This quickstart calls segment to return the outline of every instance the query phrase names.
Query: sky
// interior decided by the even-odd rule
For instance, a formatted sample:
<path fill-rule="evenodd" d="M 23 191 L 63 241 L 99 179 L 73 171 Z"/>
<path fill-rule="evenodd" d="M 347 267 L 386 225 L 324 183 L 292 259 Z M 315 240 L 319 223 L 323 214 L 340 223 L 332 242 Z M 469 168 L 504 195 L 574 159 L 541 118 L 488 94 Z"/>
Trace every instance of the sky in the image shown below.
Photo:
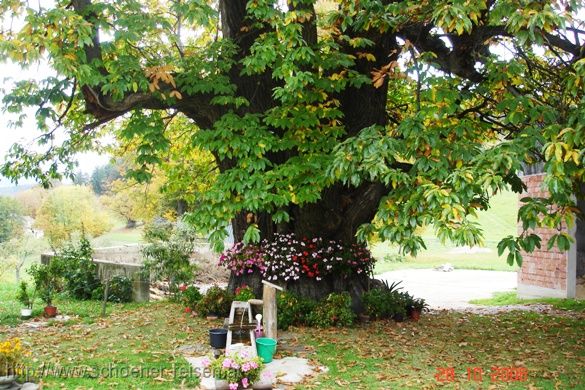
<path fill-rule="evenodd" d="M 33 115 L 35 110 L 29 110 L 29 115 L 22 127 L 15 128 L 9 126 L 10 119 L 14 120 L 16 116 L 0 110 L 0 160 L 3 164 L 6 156 L 11 146 L 15 143 L 22 143 L 27 146 L 32 143 L 35 137 L 41 134 L 37 128 Z M 18 65 L 10 63 L 0 63 L 0 88 L 9 89 L 10 84 L 16 80 L 35 78 L 42 79 L 51 73 L 51 69 L 46 63 L 26 70 L 21 69 Z M 110 158 L 108 155 L 92 152 L 78 155 L 79 170 L 89 174 L 97 167 L 106 164 Z M 0 185 L 2 187 L 11 185 L 10 181 L 0 175 Z M 19 181 L 19 184 L 30 184 L 35 182 L 31 179 Z M 0 91 L 0 100 L 5 95 Z"/>
<path fill-rule="evenodd" d="M 34 110 L 27 111 L 29 114 L 22 127 L 15 128 L 9 126 L 10 119 L 14 120 L 15 116 L 1 110 L 2 106 L 1 100 L 5 97 L 1 90 L 4 89 L 9 90 L 11 84 L 15 81 L 26 79 L 44 79 L 53 72 L 47 63 L 42 63 L 35 67 L 28 69 L 21 69 L 19 65 L 8 62 L 4 62 L 0 61 L 0 163 L 4 163 L 6 159 L 6 155 L 11 147 L 14 143 L 21 143 L 25 145 L 32 145 L 35 138 L 42 133 L 37 129 L 34 119 Z M 101 155 L 94 152 L 80 154 L 77 156 L 79 170 L 89 174 L 97 167 L 105 164 L 110 160 L 110 156 L 106 155 Z M 0 187 L 12 186 L 9 180 L 0 175 Z M 39 0 L 39 5 L 45 7 L 49 7 L 53 5 L 53 0 Z M 14 19 L 12 21 L 14 29 L 23 24 L 23 20 Z M 35 180 L 23 179 L 18 184 L 32 184 Z"/>

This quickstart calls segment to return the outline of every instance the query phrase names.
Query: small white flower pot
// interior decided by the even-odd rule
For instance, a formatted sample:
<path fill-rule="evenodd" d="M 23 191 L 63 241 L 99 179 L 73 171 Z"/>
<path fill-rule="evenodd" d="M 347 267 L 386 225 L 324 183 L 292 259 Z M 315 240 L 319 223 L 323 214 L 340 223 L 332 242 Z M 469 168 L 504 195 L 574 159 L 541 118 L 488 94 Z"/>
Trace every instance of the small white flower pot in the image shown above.
<path fill-rule="evenodd" d="M 15 376 L 17 375 L 10 375 L 6 376 L 0 376 L 0 389 L 11 389 L 13 386 L 17 377 Z"/>
<path fill-rule="evenodd" d="M 21 318 L 24 319 L 29 319 L 32 315 L 32 309 L 26 308 L 22 308 L 21 311 Z"/>

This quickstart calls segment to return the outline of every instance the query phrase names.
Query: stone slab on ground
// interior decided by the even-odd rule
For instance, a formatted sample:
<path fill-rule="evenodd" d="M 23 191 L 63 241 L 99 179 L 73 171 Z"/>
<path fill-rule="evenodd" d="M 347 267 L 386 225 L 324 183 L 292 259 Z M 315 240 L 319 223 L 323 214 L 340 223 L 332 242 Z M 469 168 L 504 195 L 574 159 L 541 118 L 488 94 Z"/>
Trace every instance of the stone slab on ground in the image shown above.
<path fill-rule="evenodd" d="M 66 322 L 72 319 L 72 316 L 64 315 L 58 315 L 53 318 L 42 318 L 40 317 L 24 322 L 19 326 L 26 329 L 35 330 L 48 326 L 49 322 Z"/>
<path fill-rule="evenodd" d="M 287 357 L 280 359 L 275 359 L 271 362 L 266 364 L 260 375 L 261 379 L 260 383 L 255 383 L 253 389 L 286 388 L 286 385 L 293 385 L 298 384 L 309 378 L 327 370 L 325 367 L 316 367 L 310 364 L 308 359 L 293 357 Z M 218 390 L 226 388 L 224 383 L 219 383 L 213 378 L 202 375 L 201 380 L 200 388 L 207 390 Z M 199 357 L 186 357 L 186 359 L 198 373 L 204 373 L 203 361 L 208 356 L 203 356 Z"/>
<path fill-rule="evenodd" d="M 276 382 L 278 383 L 291 385 L 300 383 L 309 377 L 311 377 L 325 370 L 324 368 L 311 366 L 307 359 L 295 357 L 287 357 L 280 359 L 275 359 L 271 362 L 266 364 L 263 373 L 267 372 L 276 378 Z"/>

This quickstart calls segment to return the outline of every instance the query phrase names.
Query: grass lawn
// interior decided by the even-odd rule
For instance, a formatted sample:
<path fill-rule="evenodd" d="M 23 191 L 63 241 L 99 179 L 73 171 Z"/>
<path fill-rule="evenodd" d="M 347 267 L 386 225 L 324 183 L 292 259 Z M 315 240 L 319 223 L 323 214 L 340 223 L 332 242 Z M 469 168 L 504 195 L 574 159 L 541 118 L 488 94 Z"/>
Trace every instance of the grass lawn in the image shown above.
<path fill-rule="evenodd" d="M 585 311 L 585 300 L 566 299 L 554 298 L 523 299 L 518 298 L 515 290 L 510 292 L 502 292 L 494 293 L 493 298 L 471 300 L 470 303 L 481 305 L 492 306 L 514 305 L 519 304 L 535 304 L 533 303 L 549 304 L 557 309 L 562 310 Z"/>
<path fill-rule="evenodd" d="M 20 337 L 31 354 L 28 366 L 38 369 L 44 365 L 46 371 L 32 371 L 36 382 L 43 381 L 45 388 L 141 388 L 178 388 L 183 385 L 193 388 L 199 382 L 196 376 L 179 378 L 188 373 L 189 365 L 183 357 L 174 353 L 174 347 L 198 341 L 195 337 L 204 337 L 205 331 L 194 332 L 192 326 L 197 325 L 181 314 L 180 308 L 171 303 L 150 303 L 108 304 L 107 317 L 100 317 L 101 303 L 96 301 L 78 301 L 62 298 L 56 299 L 54 305 L 58 307 L 60 313 L 74 317 L 66 322 L 50 321 L 48 326 L 39 330 L 32 330 L 15 326 L 22 322 L 19 318 L 20 305 L 14 300 L 15 284 L 1 284 L 0 297 L 0 340 L 11 337 Z M 124 370 L 151 370 L 143 377 L 124 377 Z M 38 300 L 33 314 L 40 316 L 43 304 Z M 101 371 L 106 378 L 91 378 Z"/>
<path fill-rule="evenodd" d="M 121 245 L 143 243 L 143 239 L 142 235 L 143 231 L 143 226 L 139 226 L 131 229 L 126 228 L 124 222 L 118 222 L 112 230 L 101 236 L 92 239 L 91 241 L 93 248 L 102 247 L 117 246 Z"/>
<path fill-rule="evenodd" d="M 392 261 L 384 261 L 385 256 L 394 257 L 398 252 L 398 247 L 385 242 L 372 245 L 371 250 L 375 258 L 379 260 L 375 270 L 376 273 L 408 268 L 432 268 L 450 262 L 455 268 L 464 269 L 476 269 L 506 271 L 516 271 L 519 267 L 507 265 L 505 257 L 497 257 L 497 244 L 503 237 L 516 234 L 516 218 L 518 199 L 518 195 L 512 192 L 504 192 L 495 196 L 492 200 L 490 209 L 478 213 L 478 221 L 484 233 L 485 247 L 478 253 L 466 253 L 460 248 L 450 245 L 444 245 L 434 236 L 434 232 L 430 229 L 424 230 L 423 235 L 428 249 L 423 251 L 415 258 L 408 256 L 402 262 Z"/>
<path fill-rule="evenodd" d="M 418 323 L 375 322 L 344 329 L 293 328 L 289 332 L 288 342 L 304 346 L 304 352 L 294 354 L 309 358 L 329 368 L 330 372 L 317 376 L 298 388 L 333 389 L 392 389 L 469 388 L 554 389 L 584 388 L 582 372 L 585 368 L 585 318 L 582 313 L 575 313 L 574 317 L 554 317 L 531 313 L 519 312 L 488 316 L 441 312 L 424 315 Z M 85 376 L 96 374 L 98 370 L 106 366 L 106 372 L 122 373 L 122 367 L 134 367 L 137 373 L 148 368 L 157 370 L 155 375 L 132 378 L 109 377 L 93 378 L 71 378 L 48 376 L 43 379 L 46 388 L 195 388 L 197 381 L 195 374 L 185 380 L 174 376 L 180 369 L 187 373 L 187 363 L 177 351 L 177 347 L 198 343 L 207 344 L 207 330 L 220 324 L 186 316 L 179 305 L 167 302 L 111 306 L 108 318 L 99 318 L 97 304 L 90 302 L 70 303 L 61 299 L 56 303 L 64 313 L 79 314 L 80 318 L 64 324 L 56 323 L 41 330 L 33 331 L 14 326 L 19 320 L 5 316 L 0 319 L 0 339 L 19 336 L 31 352 L 32 366 L 37 367 L 43 363 L 47 366 L 86 367 Z M 518 367 L 526 367 L 528 374 L 526 381 L 514 383 L 490 382 L 491 367 Z M 440 368 L 454 368 L 456 383 L 442 383 L 434 377 Z M 483 371 L 481 384 L 467 379 L 467 368 Z M 2 309 L 12 298 L 9 289 L 2 288 Z M 276 357 L 291 354 L 284 349 Z M 16 304 L 9 302 L 8 306 L 16 308 Z"/>
<path fill-rule="evenodd" d="M 434 377 L 440 369 L 454 368 L 456 383 L 446 383 L 446 388 L 483 389 L 582 389 L 585 385 L 583 374 L 585 367 L 585 340 L 582 336 L 585 329 L 585 319 L 547 317 L 539 314 L 518 312 L 493 316 L 481 316 L 444 312 L 440 314 L 423 316 L 419 323 L 407 322 L 403 324 L 378 322 L 352 329 L 320 331 L 307 329 L 301 331 L 302 341 L 308 341 L 314 349 L 318 361 L 330 368 L 329 374 L 317 377 L 313 383 L 303 388 L 420 389 L 433 389 L 442 384 Z M 491 371 L 493 367 L 524 367 L 528 370 L 527 381 L 506 383 L 498 380 L 492 381 L 491 374 L 504 371 Z M 468 380 L 467 369 L 482 371 L 481 382 Z"/>

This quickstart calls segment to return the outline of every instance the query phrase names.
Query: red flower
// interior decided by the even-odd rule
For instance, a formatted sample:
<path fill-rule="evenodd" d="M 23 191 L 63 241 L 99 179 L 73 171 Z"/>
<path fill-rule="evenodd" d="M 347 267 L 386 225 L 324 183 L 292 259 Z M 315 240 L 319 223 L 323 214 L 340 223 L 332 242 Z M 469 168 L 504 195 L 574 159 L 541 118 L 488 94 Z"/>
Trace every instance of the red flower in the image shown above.
<path fill-rule="evenodd" d="M 304 251 L 303 254 L 304 256 L 308 256 L 309 255 L 308 252 Z"/>
<path fill-rule="evenodd" d="M 183 292 L 187 289 L 187 285 L 183 283 L 184 284 L 182 284 L 177 288 L 182 292 Z"/>
<path fill-rule="evenodd" d="M 184 310 L 185 313 L 191 313 L 192 311 L 193 310 L 189 307 L 186 307 Z"/>

